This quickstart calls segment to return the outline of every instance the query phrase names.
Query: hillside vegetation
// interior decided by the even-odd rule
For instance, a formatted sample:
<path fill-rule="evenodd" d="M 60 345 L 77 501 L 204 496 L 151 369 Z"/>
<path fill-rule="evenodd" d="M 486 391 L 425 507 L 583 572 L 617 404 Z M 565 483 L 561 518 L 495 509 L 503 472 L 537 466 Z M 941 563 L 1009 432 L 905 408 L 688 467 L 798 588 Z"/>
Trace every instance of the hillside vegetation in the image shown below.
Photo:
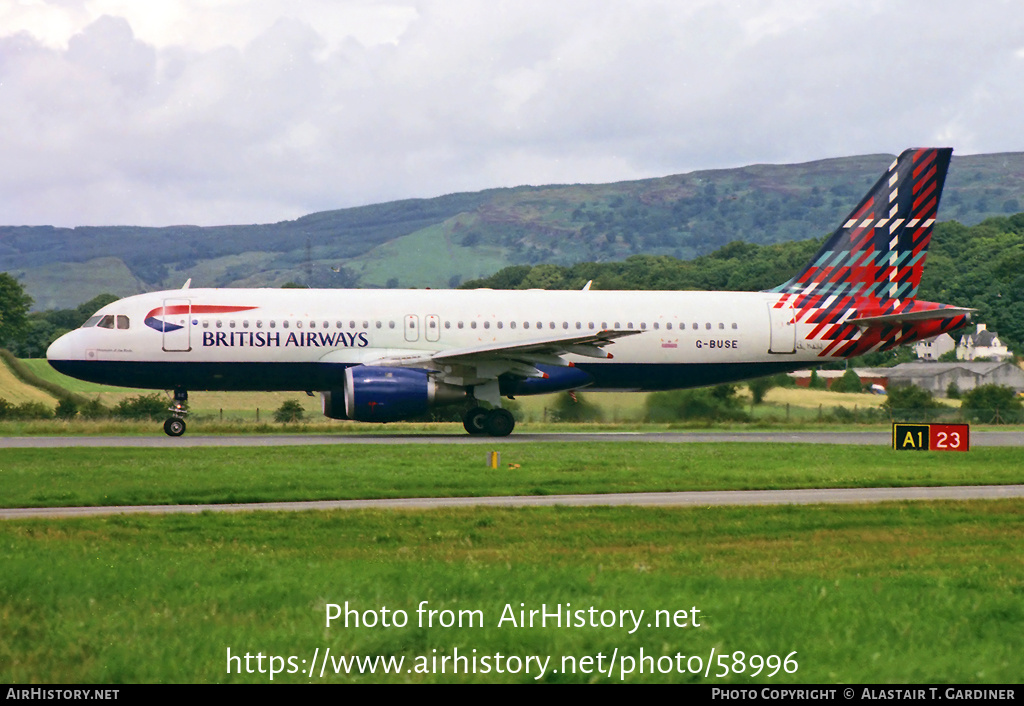
<path fill-rule="evenodd" d="M 564 267 L 550 264 L 508 267 L 487 278 L 466 282 L 464 288 L 487 287 L 498 289 L 580 289 L 591 279 L 595 289 L 699 290 L 754 291 L 768 289 L 785 281 L 812 257 L 822 243 L 823 238 L 764 246 L 734 242 L 708 255 L 684 262 L 665 256 L 636 255 L 620 262 L 585 263 Z M 978 309 L 975 319 L 997 332 L 1005 343 L 1017 352 L 1024 350 L 1024 212 L 1008 217 L 992 218 L 970 228 L 957 222 L 938 223 L 935 228 L 918 295 L 921 299 Z"/>
<path fill-rule="evenodd" d="M 39 310 L 72 307 L 105 291 L 120 296 L 163 288 L 178 288 L 190 277 L 195 286 L 279 286 L 289 281 L 320 287 L 443 287 L 490 275 L 506 266 L 620 261 L 637 254 L 667 256 L 683 260 L 708 255 L 734 241 L 763 246 L 822 236 L 840 222 L 893 159 L 890 155 L 870 155 L 791 165 L 760 165 L 601 185 L 527 186 L 388 203 L 312 214 L 295 220 L 265 225 L 71 228 L 0 226 L 0 269 L 20 279 Z M 1024 204 L 1024 153 L 953 157 L 939 218 L 974 225 L 989 217 L 1019 212 Z"/>

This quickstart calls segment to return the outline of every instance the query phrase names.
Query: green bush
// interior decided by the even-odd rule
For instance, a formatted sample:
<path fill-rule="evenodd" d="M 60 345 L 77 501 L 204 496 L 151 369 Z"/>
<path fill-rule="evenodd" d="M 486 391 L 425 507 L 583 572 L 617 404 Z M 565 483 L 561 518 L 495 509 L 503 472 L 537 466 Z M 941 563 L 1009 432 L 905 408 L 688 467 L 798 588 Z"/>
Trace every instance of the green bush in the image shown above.
<path fill-rule="evenodd" d="M 66 420 L 73 419 L 79 413 L 79 406 L 76 400 L 70 397 L 64 397 L 59 400 L 55 410 L 55 417 Z"/>
<path fill-rule="evenodd" d="M 895 420 L 911 421 L 926 420 L 930 419 L 933 412 L 943 406 L 934 400 L 931 392 L 914 385 L 904 385 L 900 386 L 890 386 L 887 392 L 887 399 L 881 406 Z"/>
<path fill-rule="evenodd" d="M 580 393 L 575 393 L 575 401 L 568 391 L 558 395 L 552 408 L 552 420 L 560 422 L 596 422 L 602 420 L 602 413 L 600 408 L 587 400 Z"/>
<path fill-rule="evenodd" d="M 737 389 L 735 385 L 724 384 L 713 387 L 652 393 L 647 397 L 645 418 L 647 422 L 668 423 L 680 421 L 749 421 L 749 417 L 744 410 L 742 402 L 736 395 Z"/>
<path fill-rule="evenodd" d="M 847 369 L 842 377 L 834 381 L 830 389 L 835 392 L 848 393 L 859 393 L 863 391 L 863 385 L 860 380 L 859 376 L 855 373 L 853 369 Z"/>
<path fill-rule="evenodd" d="M 295 423 L 303 421 L 305 415 L 305 411 L 300 402 L 296 400 L 286 400 L 274 413 L 274 421 L 278 423 Z"/>
<path fill-rule="evenodd" d="M 168 416 L 169 403 L 166 397 L 158 392 L 148 395 L 143 395 L 122 400 L 113 408 L 112 415 L 117 418 L 135 420 L 157 419 Z"/>
<path fill-rule="evenodd" d="M 977 387 L 963 395 L 961 407 L 962 414 L 967 420 L 983 423 L 1013 423 L 1021 421 L 1022 416 L 1022 402 L 1013 389 L 1009 387 L 992 384 Z"/>

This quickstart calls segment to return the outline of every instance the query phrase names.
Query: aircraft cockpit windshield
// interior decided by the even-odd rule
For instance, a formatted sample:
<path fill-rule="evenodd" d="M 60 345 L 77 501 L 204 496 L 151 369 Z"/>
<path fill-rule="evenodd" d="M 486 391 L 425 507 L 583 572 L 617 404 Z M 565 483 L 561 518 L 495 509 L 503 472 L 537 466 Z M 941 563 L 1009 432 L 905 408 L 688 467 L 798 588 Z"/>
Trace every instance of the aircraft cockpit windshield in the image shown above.
<path fill-rule="evenodd" d="M 126 330 L 130 328 L 130 324 L 129 317 L 122 315 L 95 315 L 87 320 L 82 326 L 82 328 L 98 327 L 108 329 L 115 329 Z"/>

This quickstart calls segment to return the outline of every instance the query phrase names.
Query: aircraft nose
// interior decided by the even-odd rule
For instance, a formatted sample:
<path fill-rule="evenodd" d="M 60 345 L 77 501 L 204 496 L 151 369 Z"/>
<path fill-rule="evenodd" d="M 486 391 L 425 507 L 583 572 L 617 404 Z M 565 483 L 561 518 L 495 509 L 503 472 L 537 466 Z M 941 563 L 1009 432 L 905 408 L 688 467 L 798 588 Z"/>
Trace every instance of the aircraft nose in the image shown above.
<path fill-rule="evenodd" d="M 46 356 L 51 365 L 54 361 L 71 360 L 77 359 L 81 357 L 76 351 L 77 347 L 74 341 L 74 332 L 70 332 L 65 334 L 53 342 L 47 349 Z"/>

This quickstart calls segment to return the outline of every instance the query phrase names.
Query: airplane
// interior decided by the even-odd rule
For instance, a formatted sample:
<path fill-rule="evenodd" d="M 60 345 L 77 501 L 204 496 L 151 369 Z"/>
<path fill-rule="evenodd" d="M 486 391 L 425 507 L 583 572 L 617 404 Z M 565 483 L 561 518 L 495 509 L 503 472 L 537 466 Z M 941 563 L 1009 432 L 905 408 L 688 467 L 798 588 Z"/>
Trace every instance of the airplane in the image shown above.
<path fill-rule="evenodd" d="M 411 419 L 441 405 L 461 405 L 466 432 L 499 437 L 510 434 L 516 422 L 500 398 L 586 389 L 598 391 L 654 391 L 739 381 L 888 349 L 960 329 L 968 324 L 973 310 L 915 299 L 953 149 L 927 148 L 903 151 L 803 270 L 785 283 L 762 292 L 641 291 L 583 291 L 223 289 L 184 288 L 127 297 L 103 307 L 81 327 L 57 339 L 46 352 L 50 365 L 63 374 L 98 383 L 173 391 L 174 402 L 163 430 L 172 437 L 184 434 L 188 390 L 319 391 L 326 417 L 383 423 Z"/>

